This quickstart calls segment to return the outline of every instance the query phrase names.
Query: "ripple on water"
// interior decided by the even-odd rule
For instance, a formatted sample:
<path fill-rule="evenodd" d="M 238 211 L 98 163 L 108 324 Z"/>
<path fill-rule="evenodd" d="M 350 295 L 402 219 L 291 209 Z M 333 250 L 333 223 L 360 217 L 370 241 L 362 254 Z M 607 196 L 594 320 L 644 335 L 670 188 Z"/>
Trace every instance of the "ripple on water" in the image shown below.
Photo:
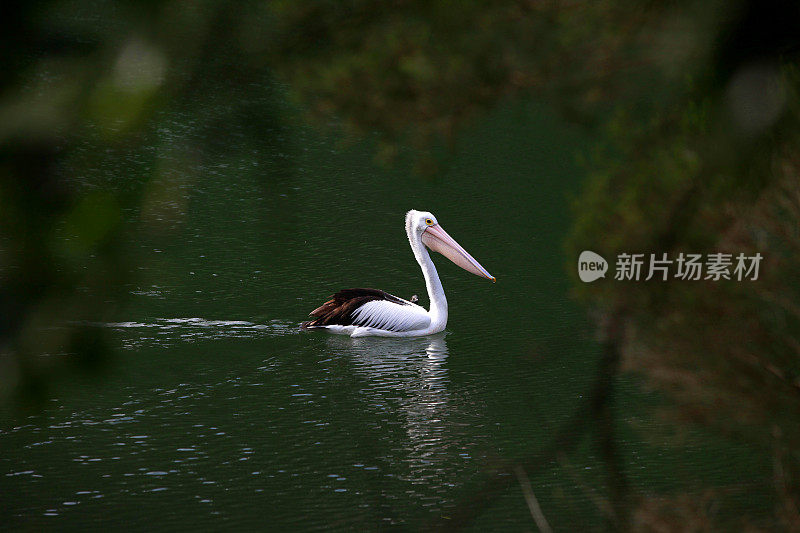
<path fill-rule="evenodd" d="M 166 347 L 181 342 L 192 342 L 228 338 L 254 338 L 266 336 L 283 336 L 300 334 L 297 323 L 275 319 L 265 323 L 257 323 L 240 320 L 224 320 L 190 317 L 186 318 L 157 318 L 150 321 L 132 321 L 89 323 L 93 326 L 114 330 L 124 333 L 132 333 L 133 337 L 122 340 L 122 348 L 135 349 L 150 345 Z"/>

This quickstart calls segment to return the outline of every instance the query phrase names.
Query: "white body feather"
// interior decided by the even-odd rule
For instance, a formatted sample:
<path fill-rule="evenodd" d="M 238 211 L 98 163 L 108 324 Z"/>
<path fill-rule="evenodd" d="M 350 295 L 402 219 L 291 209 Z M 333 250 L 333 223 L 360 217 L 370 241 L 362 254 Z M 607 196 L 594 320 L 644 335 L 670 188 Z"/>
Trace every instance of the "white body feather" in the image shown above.
<path fill-rule="evenodd" d="M 420 306 L 412 303 L 400 304 L 385 300 L 376 300 L 365 303 L 354 312 L 355 321 L 359 323 L 361 328 L 367 328 L 369 332 L 363 331 L 356 335 L 352 331 L 351 336 L 362 336 L 370 334 L 377 334 L 373 330 L 395 334 L 418 335 L 423 335 L 437 332 L 442 330 L 434 331 L 431 327 L 431 318 L 428 312 Z"/>

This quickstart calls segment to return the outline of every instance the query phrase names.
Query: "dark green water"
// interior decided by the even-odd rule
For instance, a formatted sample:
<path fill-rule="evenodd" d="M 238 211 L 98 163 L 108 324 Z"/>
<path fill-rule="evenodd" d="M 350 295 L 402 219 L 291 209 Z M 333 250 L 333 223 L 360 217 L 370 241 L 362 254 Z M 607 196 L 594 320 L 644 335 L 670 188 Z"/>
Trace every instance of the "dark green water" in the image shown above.
<path fill-rule="evenodd" d="M 129 300 L 113 320 L 96 326 L 108 332 L 119 353 L 101 381 L 64 382 L 43 414 L 14 418 L 0 430 L 0 510 L 11 528 L 81 530 L 115 526 L 127 529 L 375 529 L 393 525 L 414 530 L 447 513 L 483 476 L 493 461 L 527 455 L 545 446 L 589 391 L 600 354 L 585 317 L 569 296 L 562 240 L 570 224 L 568 198 L 581 182 L 573 157 L 587 142 L 539 105 L 510 103 L 470 127 L 459 139 L 441 172 L 433 178 L 417 177 L 402 163 L 391 170 L 374 165 L 370 142 L 348 146 L 298 126 L 279 125 L 262 139 L 241 130 L 209 130 L 209 118 L 174 110 L 160 115 L 144 149 L 98 156 L 86 183 L 98 187 L 141 187 L 136 177 L 160 167 L 161 184 L 145 186 L 146 214 L 129 213 L 139 229 L 131 249 L 136 283 L 128 288 Z M 417 339 L 354 339 L 298 331 L 299 322 L 331 293 L 343 287 L 378 287 L 407 298 L 416 293 L 427 307 L 424 283 L 404 235 L 403 215 L 410 208 L 433 211 L 445 228 L 499 280 L 495 285 L 463 271 L 438 255 L 434 257 L 449 300 L 450 318 L 445 334 Z M 617 409 L 623 457 L 634 494 L 673 490 L 707 477 L 730 486 L 742 475 L 757 475 L 762 465 L 729 466 L 747 452 L 706 438 L 685 437 L 680 446 L 644 408 L 654 400 L 625 380 Z M 547 519 L 556 530 L 601 528 L 602 464 L 588 443 L 567 459 L 547 465 L 530 480 Z M 535 529 L 518 484 L 490 505 L 475 527 L 514 531 Z M 209 104 L 208 115 L 226 103 L 223 96 Z"/>

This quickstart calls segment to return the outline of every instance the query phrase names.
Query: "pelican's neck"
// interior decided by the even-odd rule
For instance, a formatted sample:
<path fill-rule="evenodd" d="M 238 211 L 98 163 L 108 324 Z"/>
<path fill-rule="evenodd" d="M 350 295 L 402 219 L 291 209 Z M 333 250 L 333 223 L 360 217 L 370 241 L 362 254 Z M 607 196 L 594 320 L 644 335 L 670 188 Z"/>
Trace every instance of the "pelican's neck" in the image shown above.
<path fill-rule="evenodd" d="M 448 315 L 448 305 L 442 285 L 436 269 L 428 251 L 416 233 L 409 231 L 408 237 L 414 254 L 417 261 L 420 265 L 426 282 L 426 286 L 430 301 L 430 312 L 433 324 L 440 325 L 443 329 L 446 324 Z"/>

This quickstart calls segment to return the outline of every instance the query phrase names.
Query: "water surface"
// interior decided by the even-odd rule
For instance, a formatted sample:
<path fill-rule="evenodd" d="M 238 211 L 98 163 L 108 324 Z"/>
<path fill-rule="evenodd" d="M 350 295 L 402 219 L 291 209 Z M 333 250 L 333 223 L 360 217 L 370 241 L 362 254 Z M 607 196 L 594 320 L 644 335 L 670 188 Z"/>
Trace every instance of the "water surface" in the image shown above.
<path fill-rule="evenodd" d="M 530 103 L 509 103 L 467 129 L 435 177 L 413 174 L 406 163 L 390 168 L 375 165 L 371 141 L 344 146 L 335 135 L 326 136 L 298 125 L 273 124 L 265 117 L 259 138 L 234 129 L 222 138 L 205 126 L 208 119 L 172 108 L 159 115 L 143 149 L 85 155 L 98 161 L 84 186 L 144 189 L 145 208 L 128 213 L 137 230 L 131 246 L 133 283 L 127 289 L 128 303 L 110 320 L 93 324 L 107 333 L 117 350 L 114 364 L 98 380 L 65 379 L 41 415 L 9 415 L 0 432 L 0 510 L 12 528 L 78 530 L 101 527 L 184 529 L 202 528 L 374 529 L 393 525 L 414 530 L 448 513 L 485 475 L 492 464 L 542 449 L 588 394 L 600 354 L 583 313 L 570 298 L 562 242 L 570 222 L 568 200 L 581 181 L 573 157 L 587 142 L 544 108 Z M 499 279 L 494 285 L 434 256 L 450 305 L 450 321 L 444 334 L 414 339 L 350 338 L 298 331 L 299 322 L 331 293 L 346 287 L 377 287 L 407 298 L 416 293 L 427 307 L 424 282 L 404 235 L 403 216 L 411 208 L 434 211 L 444 228 Z M 634 493 L 668 490 L 703 472 L 731 485 L 749 466 L 733 473 L 728 465 L 740 450 L 726 446 L 726 456 L 709 454 L 710 441 L 688 440 L 677 452 L 660 424 L 646 416 L 641 404 L 653 401 L 631 381 L 624 381 L 618 411 L 622 446 Z M 530 481 L 549 521 L 558 530 L 602 527 L 603 465 L 587 443 L 572 456 L 544 466 Z M 479 526 L 516 531 L 534 527 L 518 485 L 488 508 Z M 252 105 L 282 106 L 274 91 L 252 86 L 245 95 Z M 154 167 L 164 168 L 159 183 L 143 184 L 142 179 Z"/>

